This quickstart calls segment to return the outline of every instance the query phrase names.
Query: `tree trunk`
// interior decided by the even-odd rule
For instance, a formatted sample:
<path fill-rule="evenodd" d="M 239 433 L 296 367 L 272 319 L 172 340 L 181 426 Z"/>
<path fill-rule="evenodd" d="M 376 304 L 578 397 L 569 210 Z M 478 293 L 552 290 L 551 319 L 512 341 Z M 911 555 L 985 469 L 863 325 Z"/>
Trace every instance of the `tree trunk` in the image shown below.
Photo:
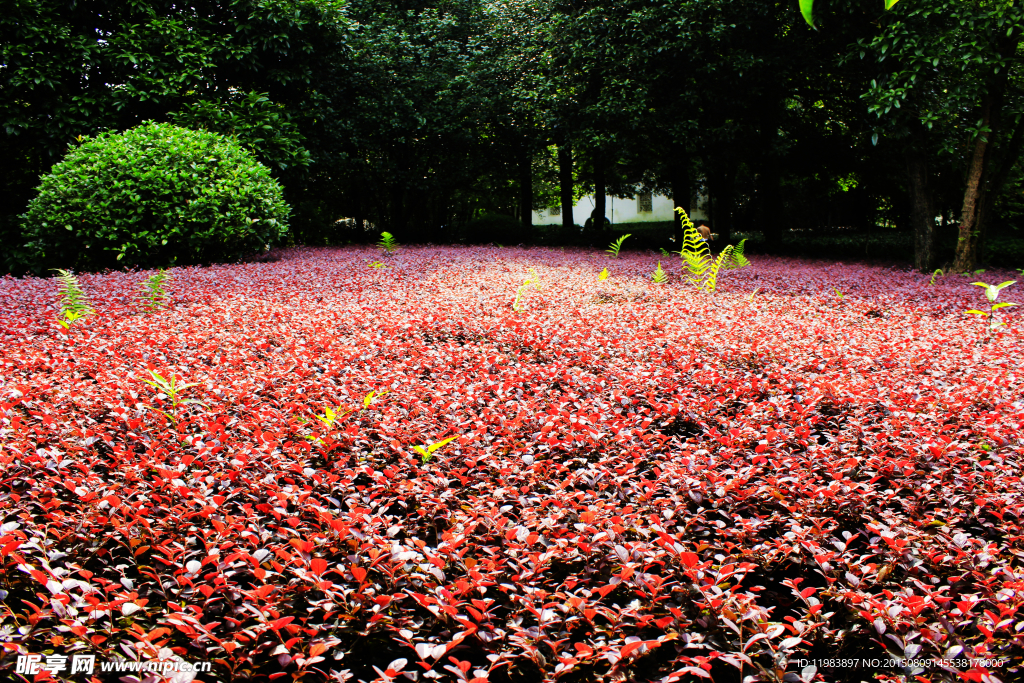
<path fill-rule="evenodd" d="M 524 141 L 521 148 L 519 165 L 520 185 L 520 202 L 519 210 L 524 232 L 524 239 L 528 239 L 532 232 L 533 190 L 532 165 L 532 157 L 528 142 Z"/>
<path fill-rule="evenodd" d="M 692 189 L 687 158 L 681 154 L 674 154 L 671 181 L 672 197 L 674 208 L 682 208 L 688 217 L 691 209 L 690 202 L 692 195 Z M 673 217 L 674 228 L 673 233 L 676 246 L 682 249 L 683 240 L 682 217 L 678 212 L 674 212 Z"/>
<path fill-rule="evenodd" d="M 559 146 L 558 155 L 561 211 L 563 229 L 571 230 L 575 227 L 573 212 L 573 188 L 574 184 L 573 171 L 573 160 L 571 147 L 567 142 Z"/>
<path fill-rule="evenodd" d="M 915 268 L 921 272 L 929 273 L 934 269 L 935 254 L 934 235 L 935 231 L 934 208 L 929 183 L 929 169 L 926 155 L 918 150 L 912 149 L 907 154 L 907 164 L 910 190 L 911 208 L 911 218 L 915 239 Z"/>
<path fill-rule="evenodd" d="M 600 152 L 595 159 L 594 164 L 594 176 L 595 192 L 594 199 L 595 205 L 593 227 L 595 231 L 603 231 L 605 226 L 606 204 L 606 193 L 604 159 Z"/>
<path fill-rule="evenodd" d="M 977 252 L 981 212 L 982 205 L 985 199 L 984 179 L 990 148 L 989 138 L 994 135 L 994 131 L 986 135 L 979 135 L 975 143 L 974 150 L 968 172 L 960 223 L 958 240 L 953 268 L 953 272 L 964 273 L 973 271 L 977 263 Z M 987 96 L 982 111 L 983 126 L 989 126 L 991 119 L 991 97 Z"/>
<path fill-rule="evenodd" d="M 993 168 L 993 158 L 998 152 L 999 135 L 1002 130 L 1002 112 L 1010 69 L 1004 68 L 998 71 L 994 70 L 990 78 L 989 87 L 982 104 L 982 125 L 992 131 L 985 135 L 979 135 L 976 141 L 968 173 L 960 224 L 955 261 L 953 267 L 954 272 L 969 272 L 975 269 L 984 233 L 985 221 L 990 211 L 989 202 L 994 201 L 1001 186 L 1008 174 L 1007 164 L 1012 164 L 1020 153 L 1022 138 L 1018 136 L 1016 131 L 1003 152 L 1000 168 Z M 1014 31 L 1005 37 L 999 51 L 1001 55 L 1011 56 L 1015 54 L 1022 37 L 1020 31 Z M 1019 4 L 1019 0 L 1014 2 L 1015 7 Z"/>

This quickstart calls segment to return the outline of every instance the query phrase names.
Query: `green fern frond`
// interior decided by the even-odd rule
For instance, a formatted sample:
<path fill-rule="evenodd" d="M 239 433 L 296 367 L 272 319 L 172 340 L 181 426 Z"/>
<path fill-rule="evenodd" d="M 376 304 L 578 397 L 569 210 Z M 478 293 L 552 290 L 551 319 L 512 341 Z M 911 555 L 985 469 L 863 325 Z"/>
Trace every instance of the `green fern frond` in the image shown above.
<path fill-rule="evenodd" d="M 652 276 L 653 282 L 657 284 L 662 284 L 667 282 L 667 275 L 662 268 L 660 261 L 659 260 L 657 267 Z"/>
<path fill-rule="evenodd" d="M 377 246 L 384 250 L 384 251 L 388 256 L 397 250 L 398 244 L 391 233 L 387 232 L 383 232 L 381 235 L 381 239 L 378 243 Z"/>
<path fill-rule="evenodd" d="M 738 267 L 745 267 L 750 265 L 750 261 L 744 256 L 744 243 L 746 242 L 746 238 L 744 238 L 733 248 L 730 260 Z"/>
<path fill-rule="evenodd" d="M 58 279 L 58 290 L 61 301 L 60 316 L 59 323 L 67 329 L 79 319 L 95 312 L 89 304 L 84 291 L 75 275 L 69 270 L 55 269 L 59 273 Z"/>
<path fill-rule="evenodd" d="M 688 272 L 687 279 L 696 286 L 700 287 L 704 280 L 708 269 L 714 262 L 707 244 L 691 223 L 684 227 L 682 251 L 678 252 L 682 255 L 685 268 Z"/>
<path fill-rule="evenodd" d="M 708 269 L 708 276 L 701 287 L 701 290 L 707 293 L 715 293 L 717 285 L 717 275 L 723 263 L 730 258 L 734 247 L 730 245 L 723 250 L 715 261 Z"/>
<path fill-rule="evenodd" d="M 622 245 L 625 239 L 631 236 L 631 234 L 625 234 L 616 241 L 612 243 L 606 251 L 611 254 L 613 258 L 617 258 Z"/>

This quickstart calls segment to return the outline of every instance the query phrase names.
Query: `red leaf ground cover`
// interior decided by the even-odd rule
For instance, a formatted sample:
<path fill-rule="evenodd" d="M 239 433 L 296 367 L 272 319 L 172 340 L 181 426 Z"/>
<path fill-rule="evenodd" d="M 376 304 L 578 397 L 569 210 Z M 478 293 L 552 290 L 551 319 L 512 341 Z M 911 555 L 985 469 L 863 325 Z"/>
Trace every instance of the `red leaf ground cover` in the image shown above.
<path fill-rule="evenodd" d="M 137 296 L 144 273 L 95 274 L 80 278 L 98 313 L 66 332 L 56 324 L 56 288 L 50 279 L 0 279 L 0 560 L 3 565 L 0 676 L 14 681 L 17 654 L 93 654 L 100 658 L 212 660 L 214 669 L 196 680 L 689 681 L 1020 680 L 1024 646 L 1022 335 L 1019 312 L 995 335 L 963 310 L 978 307 L 981 290 L 954 276 L 929 286 L 927 277 L 897 269 L 758 258 L 751 268 L 722 273 L 716 296 L 698 295 L 676 275 L 666 286 L 650 283 L 655 257 L 537 249 L 407 248 L 389 259 L 370 249 L 292 249 L 277 263 L 176 270 L 167 309 L 147 315 Z M 152 371 L 191 386 L 170 397 L 146 383 Z M 532 268 L 539 280 L 513 312 L 511 303 Z M 458 437 L 425 459 L 415 448 Z"/>

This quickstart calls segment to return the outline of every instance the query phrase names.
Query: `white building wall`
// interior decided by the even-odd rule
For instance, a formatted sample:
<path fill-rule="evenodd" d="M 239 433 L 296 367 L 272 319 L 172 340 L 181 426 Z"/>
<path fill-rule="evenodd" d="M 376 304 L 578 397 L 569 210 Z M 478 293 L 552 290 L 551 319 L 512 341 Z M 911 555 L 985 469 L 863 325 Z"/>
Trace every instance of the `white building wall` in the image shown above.
<path fill-rule="evenodd" d="M 624 199 L 610 196 L 606 197 L 606 216 L 613 224 L 647 222 L 665 222 L 673 220 L 673 202 L 668 196 L 656 195 L 652 197 L 652 212 L 638 212 L 638 198 Z M 573 222 L 581 227 L 590 217 L 595 205 L 594 196 L 587 196 L 580 199 L 573 208 Z M 533 225 L 560 225 L 563 217 L 559 214 L 552 215 L 550 208 L 533 212 Z M 706 219 L 705 214 L 694 206 L 690 213 L 691 220 Z"/>

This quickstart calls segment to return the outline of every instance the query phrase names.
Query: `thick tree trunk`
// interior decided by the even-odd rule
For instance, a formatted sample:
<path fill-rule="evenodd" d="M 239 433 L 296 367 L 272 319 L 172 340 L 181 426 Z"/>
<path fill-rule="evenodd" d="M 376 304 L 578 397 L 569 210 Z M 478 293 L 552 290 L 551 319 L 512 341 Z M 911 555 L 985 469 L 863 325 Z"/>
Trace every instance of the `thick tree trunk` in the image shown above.
<path fill-rule="evenodd" d="M 935 224 L 934 217 L 935 213 L 929 183 L 929 169 L 926 155 L 918 150 L 912 150 L 907 153 L 907 163 L 911 204 L 911 218 L 915 239 L 915 268 L 922 272 L 930 272 L 934 269 L 935 255 L 935 246 L 934 242 Z"/>
<path fill-rule="evenodd" d="M 993 136 L 994 132 L 987 135 L 979 135 L 976 141 L 968 172 L 960 223 L 958 240 L 953 268 L 955 272 L 963 273 L 973 271 L 977 263 L 978 238 L 980 234 L 981 209 L 985 199 L 984 177 L 991 146 L 988 138 Z M 991 119 L 991 99 L 987 97 L 982 113 L 983 126 L 989 126 Z"/>
<path fill-rule="evenodd" d="M 674 155 L 671 180 L 671 189 L 674 208 L 681 208 L 689 215 L 691 209 L 690 202 L 692 195 L 692 189 L 688 161 L 683 155 Z M 675 241 L 675 245 L 682 249 L 683 239 L 682 218 L 678 212 L 674 212 L 673 220 L 674 224 L 673 234 Z"/>
<path fill-rule="evenodd" d="M 1004 68 L 1000 70 L 994 70 L 990 78 L 989 87 L 982 104 L 982 125 L 991 131 L 986 135 L 978 135 L 968 172 L 960 223 L 957 247 L 953 270 L 957 272 L 969 272 L 975 269 L 984 233 L 985 221 L 990 211 L 990 202 L 994 201 L 1008 174 L 1009 166 L 1014 163 L 1019 155 L 1023 138 L 1016 131 L 1003 150 L 999 168 L 995 168 L 993 159 L 999 151 L 1000 135 L 1003 131 L 1002 111 L 1008 82 L 1010 69 Z M 1022 37 L 1020 31 L 1014 31 L 1004 38 L 999 53 L 1008 56 L 1015 54 Z M 1019 0 L 1015 0 L 1014 6 L 1019 5 Z"/>
<path fill-rule="evenodd" d="M 598 154 L 594 162 L 594 172 L 595 194 L 594 198 L 595 208 L 593 227 L 594 231 L 603 231 L 605 225 L 604 221 L 606 213 L 606 187 L 604 161 L 603 155 Z"/>
<path fill-rule="evenodd" d="M 559 146 L 558 155 L 561 212 L 563 229 L 572 230 L 575 226 L 573 214 L 573 191 L 574 183 L 573 160 L 571 147 L 567 142 Z"/>
<path fill-rule="evenodd" d="M 532 165 L 532 155 L 530 151 L 528 142 L 524 142 L 521 148 L 519 164 L 520 186 L 520 195 L 519 210 L 525 236 L 527 240 L 532 232 L 533 190 Z"/>

